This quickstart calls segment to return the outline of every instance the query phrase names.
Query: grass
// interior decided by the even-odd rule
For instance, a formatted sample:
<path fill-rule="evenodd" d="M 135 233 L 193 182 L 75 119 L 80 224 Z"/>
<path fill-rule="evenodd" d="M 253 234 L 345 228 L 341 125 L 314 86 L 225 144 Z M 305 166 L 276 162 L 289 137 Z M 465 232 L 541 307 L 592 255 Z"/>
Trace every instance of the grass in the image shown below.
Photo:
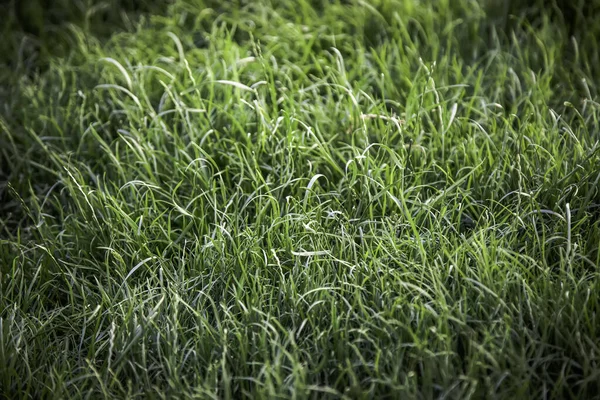
<path fill-rule="evenodd" d="M 92 2 L 77 3 L 82 13 L 62 23 L 41 19 L 36 31 L 55 32 L 56 42 L 22 30 L 13 11 L 7 13 L 0 95 L 0 394 L 6 398 L 336 398 L 345 399 L 592 398 L 600 392 L 600 192 L 599 27 L 592 14 L 579 13 L 574 33 L 558 7 L 532 9 L 496 1 L 298 1 L 272 0 L 224 2 L 196 0 L 175 2 L 164 10 L 133 17 L 111 1 L 106 16 L 95 21 Z"/>

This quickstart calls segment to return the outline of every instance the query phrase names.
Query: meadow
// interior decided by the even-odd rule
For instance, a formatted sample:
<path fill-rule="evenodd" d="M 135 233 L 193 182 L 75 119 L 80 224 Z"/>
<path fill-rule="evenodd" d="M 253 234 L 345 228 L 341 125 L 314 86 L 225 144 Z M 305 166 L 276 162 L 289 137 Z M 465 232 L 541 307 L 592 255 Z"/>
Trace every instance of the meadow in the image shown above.
<path fill-rule="evenodd" d="M 598 2 L 573 1 L 568 12 L 554 1 L 450 0 L 258 0 L 254 1 L 176 0 L 170 2 L 34 0 L 1 4 L 0 87 L 0 398 L 341 399 L 589 399 L 600 394 L 600 31 Z"/>

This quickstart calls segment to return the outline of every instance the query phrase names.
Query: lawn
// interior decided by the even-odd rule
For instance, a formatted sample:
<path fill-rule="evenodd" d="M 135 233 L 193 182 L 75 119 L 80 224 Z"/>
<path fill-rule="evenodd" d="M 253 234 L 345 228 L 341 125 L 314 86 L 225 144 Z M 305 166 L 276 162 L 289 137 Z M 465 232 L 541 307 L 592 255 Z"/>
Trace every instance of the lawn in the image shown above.
<path fill-rule="evenodd" d="M 0 398 L 399 399 L 592 399 L 600 393 L 600 50 L 599 1 L 573 1 L 569 9 L 553 1 L 453 0 L 258 0 L 254 1 L 178 0 L 170 2 L 59 0 L 15 0 L 1 3 L 0 88 Z"/>

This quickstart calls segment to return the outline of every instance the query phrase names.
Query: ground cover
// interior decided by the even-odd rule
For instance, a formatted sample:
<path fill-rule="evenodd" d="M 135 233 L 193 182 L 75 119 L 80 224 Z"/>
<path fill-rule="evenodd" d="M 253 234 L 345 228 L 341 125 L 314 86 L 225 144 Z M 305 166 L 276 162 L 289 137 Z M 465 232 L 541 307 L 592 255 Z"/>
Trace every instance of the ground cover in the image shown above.
<path fill-rule="evenodd" d="M 33 25 L 25 26 L 14 3 L 6 6 L 0 94 L 0 391 L 5 398 L 73 397 L 212 398 L 590 398 L 600 392 L 599 251 L 600 243 L 599 36 L 592 7 L 579 3 L 566 19 L 560 8 L 466 0 L 444 1 L 176 1 L 168 6 L 124 7 L 115 0 L 102 6 L 81 2 L 66 15 L 61 1 L 47 7 Z"/>

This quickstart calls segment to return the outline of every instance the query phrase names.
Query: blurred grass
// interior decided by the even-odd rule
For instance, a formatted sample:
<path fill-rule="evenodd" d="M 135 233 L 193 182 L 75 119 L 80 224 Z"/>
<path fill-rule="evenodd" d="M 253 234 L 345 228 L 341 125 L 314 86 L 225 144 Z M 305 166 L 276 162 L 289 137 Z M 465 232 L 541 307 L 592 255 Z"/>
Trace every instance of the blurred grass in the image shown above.
<path fill-rule="evenodd" d="M 87 39 L 106 40 L 115 33 L 125 30 L 134 31 L 138 19 L 146 15 L 165 13 L 171 1 L 141 0 L 107 0 L 101 1 L 79 0 L 5 0 L 0 5 L 0 15 L 3 15 L 2 34 L 4 39 L 0 43 L 0 61 L 9 69 L 24 69 L 30 73 L 46 68 L 52 57 L 63 57 L 72 56 L 81 49 L 78 41 Z"/>

